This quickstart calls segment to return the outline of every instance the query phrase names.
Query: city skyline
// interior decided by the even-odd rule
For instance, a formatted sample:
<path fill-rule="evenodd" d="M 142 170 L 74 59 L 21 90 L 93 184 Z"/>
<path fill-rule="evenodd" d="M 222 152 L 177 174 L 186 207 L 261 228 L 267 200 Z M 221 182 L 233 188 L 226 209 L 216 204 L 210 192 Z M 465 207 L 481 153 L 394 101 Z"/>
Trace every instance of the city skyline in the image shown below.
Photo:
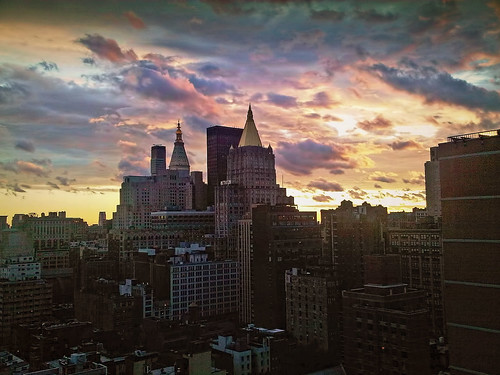
<path fill-rule="evenodd" d="M 203 170 L 206 183 L 206 128 L 215 125 L 243 127 L 250 102 L 263 146 L 272 145 L 276 158 L 277 179 L 303 210 L 337 207 L 343 199 L 387 206 L 391 211 L 425 206 L 424 162 L 429 160 L 429 148 L 447 140 L 446 136 L 499 128 L 500 108 L 500 6 L 499 2 L 451 1 L 405 2 L 382 1 L 302 2 L 260 2 L 228 3 L 223 1 L 155 3 L 113 2 L 18 1 L 0 4 L 0 106 L 0 214 L 58 211 L 96 223 L 99 211 L 114 212 L 119 201 L 119 187 L 124 175 L 149 175 L 149 157 L 152 144 L 166 144 L 168 163 L 172 153 L 178 119 L 181 123 L 191 170 Z"/>

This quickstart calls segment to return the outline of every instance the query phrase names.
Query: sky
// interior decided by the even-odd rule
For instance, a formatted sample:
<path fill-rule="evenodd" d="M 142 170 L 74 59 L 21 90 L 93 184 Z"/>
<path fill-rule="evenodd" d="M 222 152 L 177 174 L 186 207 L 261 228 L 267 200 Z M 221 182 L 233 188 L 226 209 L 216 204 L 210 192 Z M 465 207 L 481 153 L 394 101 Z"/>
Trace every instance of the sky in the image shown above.
<path fill-rule="evenodd" d="M 98 211 L 106 211 L 109 219 L 119 202 L 119 187 L 124 175 L 148 175 L 151 145 L 166 144 L 168 158 L 174 146 L 176 123 L 180 120 L 191 169 L 206 172 L 206 128 L 215 125 L 243 127 L 250 102 L 263 145 L 272 145 L 276 157 L 277 179 L 302 210 L 336 208 L 343 199 L 384 205 L 394 212 L 425 206 L 424 162 L 429 160 L 429 148 L 445 141 L 447 136 L 500 128 L 500 0 L 426 1 L 219 1 L 0 1 L 0 215 L 65 211 L 69 217 L 82 217 L 90 224 L 98 222 Z"/>

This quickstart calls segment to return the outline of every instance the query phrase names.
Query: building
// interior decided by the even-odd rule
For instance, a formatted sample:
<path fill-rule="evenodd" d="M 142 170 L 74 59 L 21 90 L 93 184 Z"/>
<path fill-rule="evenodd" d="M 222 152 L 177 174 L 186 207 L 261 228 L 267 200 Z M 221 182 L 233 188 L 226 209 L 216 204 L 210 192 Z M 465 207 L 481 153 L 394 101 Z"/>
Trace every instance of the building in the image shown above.
<path fill-rule="evenodd" d="M 135 229 L 149 229 L 151 224 L 151 212 L 169 210 L 191 210 L 197 207 L 201 207 L 206 199 L 203 195 L 203 186 L 194 186 L 203 184 L 199 173 L 191 174 L 189 164 L 182 137 L 182 132 L 178 122 L 173 151 L 168 169 L 164 169 L 162 158 L 164 146 L 152 146 L 152 167 L 150 176 L 125 176 L 120 191 L 120 202 L 113 216 L 113 234 L 120 230 Z"/>
<path fill-rule="evenodd" d="M 387 208 L 380 206 L 374 207 L 367 203 L 355 207 L 351 201 L 342 201 L 338 209 L 321 210 L 321 220 L 323 244 L 323 255 L 331 260 L 333 267 L 340 282 L 338 291 L 361 287 L 364 279 L 363 255 L 382 254 L 384 245 L 383 229 L 387 216 Z"/>
<path fill-rule="evenodd" d="M 452 374 L 497 374 L 499 368 L 498 349 L 500 345 L 500 273 L 497 268 L 500 263 L 500 174 L 498 173 L 500 164 L 500 130 L 495 130 L 449 137 L 447 142 L 438 145 L 442 213 L 444 270 L 444 298 L 450 358 L 450 369 Z"/>
<path fill-rule="evenodd" d="M 151 160 L 150 171 L 152 176 L 158 175 L 162 175 L 166 173 L 166 147 L 162 145 L 153 145 L 151 149 Z"/>
<path fill-rule="evenodd" d="M 321 234 L 316 212 L 300 211 L 294 206 L 281 206 L 261 205 L 252 209 L 252 242 L 250 258 L 250 269 L 242 269 L 243 274 L 250 271 L 251 288 L 244 288 L 251 291 L 251 315 L 253 323 L 262 327 L 274 327 L 280 329 L 286 329 L 285 289 L 285 271 L 291 268 L 306 268 L 316 265 L 321 255 Z M 243 275 L 243 280 L 248 280 L 247 276 Z"/>
<path fill-rule="evenodd" d="M 207 129 L 207 168 L 208 190 L 208 205 L 213 205 L 215 201 L 214 195 L 215 193 L 215 187 L 217 186 L 223 181 L 227 181 L 227 158 L 231 147 L 234 148 L 238 147 L 243 129 L 221 126 L 213 126 L 208 128 Z"/>
<path fill-rule="evenodd" d="M 432 216 L 437 217 L 441 216 L 441 201 L 440 178 L 439 166 L 438 147 L 430 147 L 430 161 L 427 161 L 424 166 L 425 168 L 425 177 L 426 199 L 426 209 L 429 215 Z"/>
<path fill-rule="evenodd" d="M 106 366 L 94 360 L 87 359 L 87 353 L 72 353 L 70 356 L 47 362 L 46 367 L 48 368 L 32 372 L 27 372 L 26 375 L 99 375 L 107 375 L 107 370 Z"/>
<path fill-rule="evenodd" d="M 285 282 L 286 304 L 286 331 L 296 339 L 299 345 L 306 346 L 311 346 L 339 360 L 340 349 L 339 345 L 341 337 L 340 326 L 340 301 L 338 297 L 338 281 L 335 277 L 331 266 L 321 267 L 311 267 L 306 270 L 294 268 L 286 271 Z"/>
<path fill-rule="evenodd" d="M 401 283 L 399 263 L 399 256 L 393 255 L 365 256 L 365 273 L 366 283 L 363 288 L 358 288 L 342 292 L 343 304 L 343 332 L 344 336 L 343 345 L 344 366 L 347 374 L 367 375 L 382 374 L 394 374 L 417 375 L 430 374 L 430 363 L 428 325 L 428 311 L 426 307 L 425 291 L 408 288 L 406 284 Z"/>
<path fill-rule="evenodd" d="M 293 197 L 287 197 L 285 189 L 276 184 L 275 156 L 271 147 L 263 147 L 253 118 L 251 107 L 249 107 L 247 118 L 238 147 L 230 148 L 227 160 L 227 180 L 222 182 L 216 187 L 215 210 L 216 235 L 220 241 L 217 246 L 217 256 L 223 259 L 237 259 L 237 241 L 238 221 L 246 215 L 251 215 L 252 207 L 259 204 L 275 205 L 280 204 L 293 204 Z"/>
<path fill-rule="evenodd" d="M 431 335 L 435 339 L 445 335 L 443 291 L 444 287 L 443 282 L 443 257 L 442 248 L 441 229 L 435 228 L 433 221 L 430 229 L 422 226 L 418 229 L 415 227 L 411 229 L 389 228 L 386 231 L 386 254 L 395 254 L 401 256 L 402 282 L 406 284 L 411 288 L 424 289 L 427 294 L 427 306 L 429 311 Z"/>
<path fill-rule="evenodd" d="M 0 375 L 21 375 L 29 371 L 29 364 L 23 359 L 9 352 L 5 351 L 0 351 Z"/>
<path fill-rule="evenodd" d="M 237 317 L 238 313 L 240 288 L 239 284 L 240 278 L 239 265 L 237 261 L 208 261 L 208 255 L 203 247 L 191 247 L 180 247 L 175 249 L 175 255 L 170 258 L 169 274 L 170 300 L 170 319 L 181 319 L 188 311 L 188 307 L 194 304 L 198 307 L 200 316 L 206 318 L 224 315 Z"/>

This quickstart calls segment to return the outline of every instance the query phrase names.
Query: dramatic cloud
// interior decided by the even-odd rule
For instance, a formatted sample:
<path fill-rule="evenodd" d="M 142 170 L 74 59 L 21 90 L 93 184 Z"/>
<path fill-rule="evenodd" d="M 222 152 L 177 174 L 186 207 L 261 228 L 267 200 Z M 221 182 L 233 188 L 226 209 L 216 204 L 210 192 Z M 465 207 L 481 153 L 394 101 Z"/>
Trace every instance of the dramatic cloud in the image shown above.
<path fill-rule="evenodd" d="M 41 69 L 44 71 L 59 71 L 59 69 L 56 63 L 52 62 L 42 61 L 36 64 L 37 65 L 30 66 L 29 70 L 36 70 Z"/>
<path fill-rule="evenodd" d="M 366 199 L 369 195 L 367 192 L 355 186 L 353 189 L 349 190 L 348 193 L 353 199 L 362 200 Z"/>
<path fill-rule="evenodd" d="M 110 61 L 115 63 L 118 62 L 134 61 L 137 60 L 137 56 L 133 50 L 123 51 L 115 40 L 111 39 L 107 39 L 102 36 L 98 34 L 86 34 L 86 36 L 77 40 L 77 42 L 85 46 L 99 57 Z"/>
<path fill-rule="evenodd" d="M 422 173 L 414 171 L 411 171 L 410 174 L 410 178 L 404 178 L 403 181 L 406 184 L 423 185 L 425 182 L 425 177 Z"/>
<path fill-rule="evenodd" d="M 421 149 L 422 145 L 412 140 L 407 140 L 409 141 L 396 141 L 390 144 L 390 146 L 393 150 L 397 150 L 416 149 Z"/>
<path fill-rule="evenodd" d="M 329 95 L 325 92 L 323 91 L 315 94 L 313 100 L 311 101 L 306 102 L 306 104 L 310 107 L 318 107 L 329 108 L 338 103 L 331 99 Z"/>
<path fill-rule="evenodd" d="M 386 134 L 392 134 L 392 126 L 393 126 L 392 122 L 386 119 L 382 115 L 378 115 L 375 119 L 371 120 L 367 120 L 358 122 L 357 126 L 365 131 L 381 135 Z"/>
<path fill-rule="evenodd" d="M 297 100 L 295 97 L 284 95 L 273 93 L 267 93 L 267 98 L 269 103 L 273 104 L 280 107 L 287 108 L 296 107 L 297 105 Z"/>
<path fill-rule="evenodd" d="M 315 195 L 317 196 L 313 196 L 312 199 L 317 202 L 328 202 L 333 200 L 333 198 L 327 195 Z"/>
<path fill-rule="evenodd" d="M 278 142 L 276 153 L 278 157 L 278 162 L 280 166 L 297 175 L 308 175 L 312 173 L 314 169 L 322 168 L 332 170 L 354 168 L 354 163 L 345 155 L 346 151 L 341 145 L 329 145 L 316 142 L 310 139 L 306 140 L 298 143 L 282 142 Z"/>
<path fill-rule="evenodd" d="M 370 176 L 371 180 L 379 182 L 388 183 L 393 183 L 397 181 L 395 177 L 397 177 L 397 175 L 393 173 L 375 172 Z"/>
<path fill-rule="evenodd" d="M 398 89 L 423 96 L 428 103 L 436 102 L 449 103 L 473 109 L 500 112 L 500 94 L 495 91 L 489 91 L 485 89 L 469 83 L 461 79 L 456 79 L 446 72 L 440 72 L 436 68 L 429 66 L 420 67 L 414 63 L 406 62 L 406 68 L 402 69 L 390 67 L 382 63 L 372 65 L 370 69 L 377 74 L 379 78 L 394 87 Z"/>
<path fill-rule="evenodd" d="M 134 12 L 130 11 L 126 12 L 125 11 L 124 15 L 133 27 L 137 29 L 144 29 L 146 26 L 142 19 L 135 14 Z"/>
<path fill-rule="evenodd" d="M 335 182 L 330 182 L 323 179 L 318 179 L 318 180 L 310 182 L 307 187 L 310 187 L 318 189 L 325 191 L 342 191 L 344 190 L 340 184 Z"/>
<path fill-rule="evenodd" d="M 15 145 L 15 148 L 18 149 L 28 152 L 32 153 L 35 151 L 35 147 L 33 143 L 31 141 L 23 140 L 18 140 Z"/>

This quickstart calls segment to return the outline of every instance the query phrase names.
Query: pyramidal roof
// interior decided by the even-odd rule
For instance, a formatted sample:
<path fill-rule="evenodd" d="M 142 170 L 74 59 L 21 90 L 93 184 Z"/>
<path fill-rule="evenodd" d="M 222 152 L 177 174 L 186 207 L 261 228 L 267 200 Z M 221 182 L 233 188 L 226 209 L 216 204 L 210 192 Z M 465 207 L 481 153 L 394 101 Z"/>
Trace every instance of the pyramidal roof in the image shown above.
<path fill-rule="evenodd" d="M 253 119 L 253 113 L 250 104 L 245 125 L 238 147 L 249 146 L 257 146 L 262 147 L 262 145 L 255 123 Z"/>
<path fill-rule="evenodd" d="M 184 143 L 182 137 L 182 132 L 180 126 L 180 122 L 178 122 L 176 134 L 176 139 L 174 143 L 174 149 L 173 149 L 169 167 L 170 170 L 185 170 L 190 171 L 190 166 L 186 152 L 184 147 Z"/>

